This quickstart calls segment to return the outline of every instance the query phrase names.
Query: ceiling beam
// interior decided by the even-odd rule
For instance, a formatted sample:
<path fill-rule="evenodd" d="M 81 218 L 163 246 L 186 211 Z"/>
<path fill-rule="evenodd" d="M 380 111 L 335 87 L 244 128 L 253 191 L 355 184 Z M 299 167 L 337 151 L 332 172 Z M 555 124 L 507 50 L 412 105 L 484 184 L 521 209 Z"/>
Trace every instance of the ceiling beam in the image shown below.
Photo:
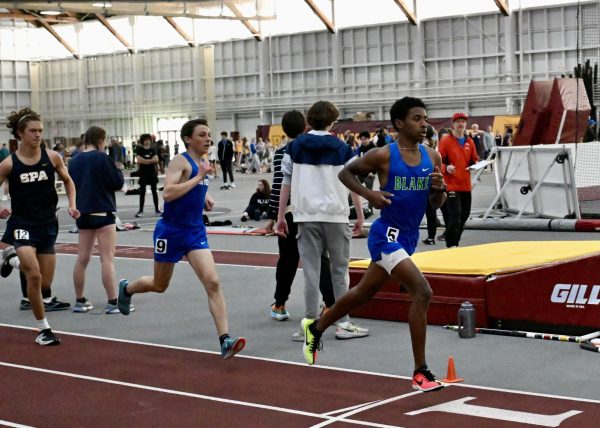
<path fill-rule="evenodd" d="M 336 32 L 335 27 L 333 23 L 320 9 L 315 3 L 314 0 L 304 0 L 306 4 L 310 7 L 313 12 L 321 21 L 326 27 L 328 31 L 332 34 Z"/>
<path fill-rule="evenodd" d="M 502 14 L 505 16 L 509 16 L 510 10 L 509 12 L 508 2 L 504 0 L 494 0 L 494 1 Z"/>
<path fill-rule="evenodd" d="M 124 39 L 108 21 L 103 15 L 99 14 L 95 14 L 95 16 L 106 29 L 117 38 L 122 45 L 126 47 L 132 55 L 135 51 L 135 50 L 128 41 Z"/>
<path fill-rule="evenodd" d="M 42 20 L 37 20 L 36 23 L 43 27 L 63 45 L 76 59 L 80 59 L 80 55 L 57 33 L 48 23 Z"/>
<path fill-rule="evenodd" d="M 179 34 L 188 44 L 191 48 L 197 46 L 197 43 L 176 23 L 172 17 L 165 16 L 164 18 Z"/>
<path fill-rule="evenodd" d="M 400 8 L 407 18 L 409 22 L 413 25 L 417 25 L 417 19 L 415 14 L 411 11 L 408 8 L 404 1 L 405 0 L 394 0 L 395 2 Z"/>
<path fill-rule="evenodd" d="M 243 25 L 249 30 L 257 41 L 262 41 L 262 38 L 259 32 L 239 10 L 235 5 L 232 0 L 224 0 L 224 4 L 229 8 L 236 18 L 240 20 Z"/>
<path fill-rule="evenodd" d="M 18 12 L 2 12 L 0 15 L 0 19 L 10 19 L 30 21 L 41 20 L 48 22 L 57 23 L 65 23 L 78 22 L 77 18 L 66 16 L 37 16 L 29 14 Z"/>

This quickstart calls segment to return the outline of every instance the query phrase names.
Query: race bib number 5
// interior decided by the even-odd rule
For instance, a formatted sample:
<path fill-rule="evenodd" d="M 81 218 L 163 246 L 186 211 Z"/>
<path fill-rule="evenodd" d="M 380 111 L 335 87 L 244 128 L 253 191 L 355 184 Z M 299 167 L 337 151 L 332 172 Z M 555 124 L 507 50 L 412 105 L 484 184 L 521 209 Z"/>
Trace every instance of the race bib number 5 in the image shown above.
<path fill-rule="evenodd" d="M 390 242 L 397 242 L 397 240 L 399 233 L 399 229 L 390 227 L 388 227 L 386 234 L 389 243 Z"/>
<path fill-rule="evenodd" d="M 157 239 L 155 245 L 155 253 L 158 254 L 165 254 L 167 251 L 167 240 L 165 239 Z"/>

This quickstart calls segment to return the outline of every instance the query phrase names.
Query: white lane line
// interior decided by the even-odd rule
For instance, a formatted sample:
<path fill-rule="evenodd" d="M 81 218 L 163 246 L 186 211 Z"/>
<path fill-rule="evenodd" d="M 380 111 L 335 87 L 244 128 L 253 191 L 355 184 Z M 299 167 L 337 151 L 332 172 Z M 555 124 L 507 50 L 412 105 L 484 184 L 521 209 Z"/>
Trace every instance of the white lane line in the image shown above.
<path fill-rule="evenodd" d="M 377 402 L 381 401 L 379 400 L 373 400 L 375 401 L 370 401 L 372 402 L 358 404 L 353 406 L 341 409 L 337 409 L 329 412 L 323 413 L 323 415 L 330 416 L 340 413 L 348 411 L 361 407 Z"/>
<path fill-rule="evenodd" d="M 27 425 L 25 425 L 19 424 L 3 420 L 0 420 L 0 425 L 3 426 L 14 428 L 35 428 Z"/>
<path fill-rule="evenodd" d="M 344 421 L 348 417 L 371 409 L 377 407 L 396 401 L 422 393 L 421 391 L 412 391 L 412 392 L 389 398 L 384 400 L 380 400 L 366 405 L 347 412 L 340 415 L 334 418 L 329 419 L 322 422 L 318 424 L 312 426 L 311 428 L 319 428 L 324 427 L 336 422 Z"/>
<path fill-rule="evenodd" d="M 308 366 L 304 363 L 254 356 L 237 354 L 234 358 L 242 358 L 270 362 L 274 362 L 282 364 L 309 367 L 314 370 L 322 369 L 347 373 L 353 373 L 393 379 L 412 380 L 413 377 L 373 372 L 361 370 L 319 365 Z M 447 385 L 445 387 L 456 387 L 469 388 L 516 394 L 565 400 L 600 404 L 600 400 L 581 398 L 517 390 L 467 384 L 457 384 Z M 220 352 L 153 343 L 123 339 L 106 337 L 63 331 L 53 330 L 56 332 L 63 334 L 94 339 L 126 343 L 170 349 L 220 355 Z M 24 326 L 0 323 L 0 327 L 5 327 L 23 329 L 33 331 L 37 330 L 28 326 Z"/>
<path fill-rule="evenodd" d="M 261 404 L 217 397 L 201 394 L 193 393 L 151 386 L 96 377 L 35 367 L 28 366 L 4 362 L 0 362 L 0 366 L 66 377 L 71 378 L 127 387 L 143 390 L 168 394 L 178 396 L 200 399 L 210 401 L 260 409 L 321 419 L 335 419 L 333 422 L 340 420 L 350 423 L 372 427 L 382 427 L 382 425 L 361 421 L 356 421 L 349 419 L 334 418 L 315 413 L 275 406 Z"/>

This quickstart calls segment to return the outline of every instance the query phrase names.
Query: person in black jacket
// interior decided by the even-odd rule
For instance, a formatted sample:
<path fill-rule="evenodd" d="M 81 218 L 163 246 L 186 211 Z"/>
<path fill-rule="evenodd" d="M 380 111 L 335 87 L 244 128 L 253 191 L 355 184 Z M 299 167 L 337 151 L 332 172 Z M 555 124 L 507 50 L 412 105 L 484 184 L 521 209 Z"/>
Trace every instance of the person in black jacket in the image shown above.
<path fill-rule="evenodd" d="M 246 222 L 250 216 L 257 221 L 267 218 L 267 213 L 269 208 L 270 188 L 269 182 L 264 179 L 259 179 L 256 191 L 251 197 L 249 204 L 245 209 L 241 219 L 242 222 Z"/>
<path fill-rule="evenodd" d="M 233 176 L 233 163 L 234 149 L 232 141 L 227 138 L 227 132 L 223 131 L 221 134 L 221 140 L 218 144 L 218 157 L 221 167 L 223 175 L 224 184 L 221 189 L 235 188 L 235 184 Z M 229 174 L 230 184 L 227 183 L 227 174 Z"/>
<path fill-rule="evenodd" d="M 139 168 L 139 184 L 140 188 L 139 203 L 139 210 L 135 217 L 142 217 L 145 203 L 146 186 L 149 185 L 151 189 L 156 214 L 160 216 L 161 212 L 159 209 L 157 188 L 158 178 L 158 172 L 157 172 L 159 160 L 157 153 L 151 146 L 152 138 L 151 134 L 142 134 L 136 147 L 136 157 Z"/>
<path fill-rule="evenodd" d="M 114 257 L 116 242 L 116 228 L 115 223 L 116 201 L 114 192 L 123 188 L 124 178 L 122 173 L 104 152 L 106 130 L 93 125 L 85 134 L 85 141 L 80 154 L 69 163 L 69 171 L 77 190 L 76 205 L 81 215 L 76 221 L 79 232 L 78 254 L 73 273 L 76 301 L 72 311 L 83 313 L 93 310 L 93 305 L 84 297 L 85 277 L 86 269 L 91 257 L 94 245 L 97 241 L 100 256 L 102 279 L 108 302 L 104 310 L 105 314 L 118 314 L 117 301 L 117 292 L 115 284 Z"/>

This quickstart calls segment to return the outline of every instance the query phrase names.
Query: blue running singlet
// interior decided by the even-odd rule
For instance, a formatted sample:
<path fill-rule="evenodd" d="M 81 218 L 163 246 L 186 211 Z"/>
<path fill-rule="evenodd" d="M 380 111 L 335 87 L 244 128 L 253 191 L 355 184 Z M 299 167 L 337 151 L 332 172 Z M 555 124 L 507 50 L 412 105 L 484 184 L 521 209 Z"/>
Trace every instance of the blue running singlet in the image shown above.
<path fill-rule="evenodd" d="M 206 234 L 206 230 L 203 220 L 203 211 L 209 180 L 205 177 L 198 185 L 181 197 L 170 202 L 165 202 L 163 216 L 156 224 L 154 232 L 154 261 L 176 263 L 190 251 L 209 248 Z M 192 168 L 191 179 L 198 174 L 198 167 L 194 160 L 185 152 L 181 154 L 188 160 Z"/>
<path fill-rule="evenodd" d="M 390 254 L 400 249 L 404 249 L 410 256 L 414 252 L 419 238 L 419 226 L 424 215 L 430 192 L 430 174 L 434 171 L 434 167 L 426 148 L 419 144 L 421 162 L 416 166 L 408 166 L 402 158 L 397 143 L 389 144 L 390 156 L 387 183 L 381 190 L 394 194 L 391 198 L 392 203 L 381 210 L 381 216 L 372 225 L 369 232 L 368 245 L 372 261 L 381 261 L 381 253 Z"/>

